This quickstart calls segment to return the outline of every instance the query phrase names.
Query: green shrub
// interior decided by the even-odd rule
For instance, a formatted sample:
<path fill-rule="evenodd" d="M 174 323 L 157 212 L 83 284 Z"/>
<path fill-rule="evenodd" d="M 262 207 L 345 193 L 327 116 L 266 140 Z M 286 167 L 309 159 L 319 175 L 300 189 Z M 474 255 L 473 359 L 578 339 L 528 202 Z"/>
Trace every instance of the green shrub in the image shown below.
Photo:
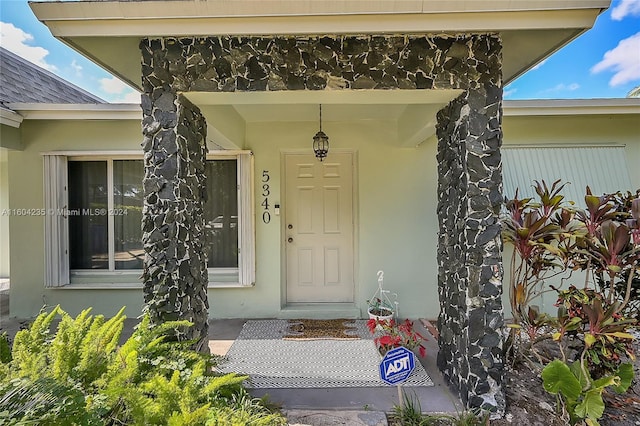
<path fill-rule="evenodd" d="M 557 359 L 547 365 L 542 372 L 543 386 L 546 391 L 555 395 L 564 402 L 565 407 L 570 417 L 570 421 L 572 425 L 585 420 L 588 425 L 598 425 L 597 420 L 603 415 L 605 407 L 602 395 L 605 388 L 610 387 L 617 393 L 624 393 L 630 385 L 633 377 L 633 366 L 627 363 L 620 365 L 615 374 L 602 377 L 596 380 L 592 379 L 585 362 L 579 360 L 569 364 Z"/>
<path fill-rule="evenodd" d="M 191 342 L 171 339 L 191 324 L 185 321 L 169 322 L 153 327 L 148 316 L 144 316 L 131 337 L 122 346 L 118 345 L 124 322 L 123 308 L 117 315 L 106 321 L 103 316 L 92 316 L 89 309 L 83 311 L 74 319 L 57 306 L 51 312 L 39 315 L 29 329 L 18 332 L 15 337 L 10 359 L 0 365 L 0 425 L 191 425 L 285 425 L 282 415 L 268 411 L 259 400 L 250 397 L 241 384 L 247 377 L 234 374 L 220 375 L 212 372 L 215 358 L 189 349 Z M 60 321 L 52 333 L 54 320 L 59 317 Z"/>
<path fill-rule="evenodd" d="M 85 425 L 101 425 L 101 421 L 86 410 L 85 397 L 82 391 L 75 387 L 61 383 L 51 378 L 40 378 L 33 380 L 22 378 L 3 383 L 0 387 L 0 425 L 27 425 L 50 426 Z"/>

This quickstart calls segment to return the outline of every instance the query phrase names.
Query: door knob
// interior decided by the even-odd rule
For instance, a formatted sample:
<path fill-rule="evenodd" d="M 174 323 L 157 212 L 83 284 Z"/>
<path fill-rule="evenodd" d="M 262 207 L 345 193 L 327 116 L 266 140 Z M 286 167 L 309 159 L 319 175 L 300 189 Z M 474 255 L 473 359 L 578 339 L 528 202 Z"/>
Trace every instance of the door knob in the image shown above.
<path fill-rule="evenodd" d="M 288 224 L 287 228 L 288 226 L 288 229 L 292 229 L 293 227 L 293 225 L 292 224 Z"/>
<path fill-rule="evenodd" d="M 289 237 L 287 241 L 290 243 L 294 242 L 293 241 L 293 238 L 291 237 Z"/>

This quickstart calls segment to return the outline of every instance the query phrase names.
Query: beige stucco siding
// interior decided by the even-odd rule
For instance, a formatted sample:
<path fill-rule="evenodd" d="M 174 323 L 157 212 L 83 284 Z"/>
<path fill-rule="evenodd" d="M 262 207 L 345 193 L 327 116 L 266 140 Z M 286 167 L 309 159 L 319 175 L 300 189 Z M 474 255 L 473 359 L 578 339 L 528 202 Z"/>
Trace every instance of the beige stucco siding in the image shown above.
<path fill-rule="evenodd" d="M 417 148 L 397 148 L 395 122 L 376 121 L 353 123 L 325 123 L 324 130 L 329 135 L 332 149 L 348 149 L 357 153 L 356 234 L 359 238 L 356 247 L 356 303 L 364 310 L 366 301 L 376 289 L 376 271 L 384 268 L 387 287 L 399 295 L 401 315 L 436 317 L 437 313 L 436 216 L 436 178 L 435 141 L 426 142 Z M 24 123 L 24 151 L 10 153 L 9 179 L 13 184 L 10 190 L 11 208 L 43 208 L 42 152 L 61 150 L 137 150 L 141 139 L 139 122 L 131 120 L 118 122 L 32 121 Z M 43 238 L 44 226 L 42 217 L 11 217 L 11 246 L 12 282 L 11 313 L 14 317 L 35 315 L 44 302 L 49 305 L 60 304 L 71 313 L 92 305 L 97 312 L 114 313 L 121 305 L 128 305 L 128 315 L 138 315 L 142 302 L 142 290 L 107 290 L 45 289 L 43 285 Z M 210 315 L 214 317 L 276 317 L 283 303 L 281 216 L 275 216 L 271 223 L 265 224 L 256 215 L 257 273 L 255 288 L 209 289 Z M 317 123 L 254 123 L 247 126 L 245 148 L 253 150 L 255 155 L 256 185 L 262 170 L 268 170 L 272 178 L 272 203 L 284 203 L 281 194 L 281 153 L 287 151 L 309 151 L 313 134 L 317 131 Z M 256 198 L 256 212 L 260 213 L 260 200 Z"/>
<path fill-rule="evenodd" d="M 8 192 L 8 165 L 7 161 L 8 157 L 6 150 L 0 148 L 0 278 L 5 278 L 9 276 L 9 216 L 7 211 L 9 207 Z"/>
<path fill-rule="evenodd" d="M 356 301 L 362 312 L 366 312 L 366 300 L 373 295 L 377 285 L 376 271 L 385 270 L 385 284 L 388 289 L 398 294 L 400 314 L 404 316 L 438 316 L 436 247 L 437 243 L 435 142 L 426 143 L 417 148 L 396 148 L 396 129 L 394 122 L 372 121 L 354 123 L 325 123 L 323 130 L 330 136 L 331 150 L 347 149 L 357 152 L 356 225 Z M 282 215 L 266 224 L 256 220 L 257 264 L 255 289 L 235 289 L 215 290 L 210 301 L 214 315 L 223 317 L 236 316 L 239 311 L 258 316 L 271 315 L 280 308 L 284 291 L 282 233 L 284 219 Z M 284 203 L 280 161 L 282 152 L 309 151 L 312 137 L 317 130 L 317 123 L 254 123 L 248 125 L 246 134 L 247 148 L 254 152 L 256 176 L 267 170 L 271 176 L 272 203 Z M 261 211 L 259 198 L 256 202 L 257 213 Z"/>
<path fill-rule="evenodd" d="M 21 126 L 24 151 L 9 151 L 9 200 L 11 209 L 40 209 L 44 208 L 43 195 L 43 161 L 41 153 L 58 150 L 137 150 L 141 139 L 139 121 L 75 121 L 67 120 L 53 121 L 24 121 Z M 44 216 L 23 216 L 11 215 L 10 220 L 11 269 L 10 316 L 29 317 L 35 315 L 44 304 L 51 306 L 59 304 L 71 313 L 76 313 L 84 308 L 92 306 L 96 313 L 113 314 L 122 306 L 126 305 L 128 316 L 138 316 L 142 305 L 142 291 L 122 290 L 115 291 L 103 290 L 53 290 L 44 288 Z"/>
<path fill-rule="evenodd" d="M 505 117 L 503 124 L 504 137 L 503 143 L 507 145 L 514 144 L 532 144 L 536 145 L 557 144 L 624 144 L 627 152 L 627 167 L 631 178 L 631 182 L 640 188 L 640 168 L 636 165 L 640 164 L 640 127 L 638 115 L 586 115 L 564 116 L 525 116 Z"/>
<path fill-rule="evenodd" d="M 436 142 L 433 137 L 416 148 L 398 148 L 396 123 L 392 121 L 323 122 L 323 129 L 330 138 L 331 150 L 351 150 L 356 153 L 356 276 L 355 301 L 363 314 L 366 301 L 376 289 L 376 271 L 384 269 L 386 287 L 398 295 L 401 316 L 436 318 L 438 311 L 436 246 L 437 242 L 436 195 Z M 26 120 L 21 125 L 23 151 L 3 151 L 0 168 L 9 183 L 8 200 L 10 209 L 43 208 L 42 152 L 61 150 L 83 151 L 140 150 L 140 121 L 131 119 L 118 121 Z M 44 289 L 44 222 L 41 216 L 8 216 L 5 221 L 10 227 L 11 315 L 22 317 L 34 316 L 42 306 L 60 304 L 72 313 L 92 305 L 96 312 L 110 314 L 125 304 L 129 316 L 139 315 L 142 304 L 142 289 L 60 289 Z M 624 115 L 567 117 L 506 115 L 504 122 L 504 144 L 624 144 L 627 155 L 627 166 L 633 183 L 640 187 L 640 144 L 637 117 Z M 211 317 L 276 317 L 285 303 L 282 242 L 283 216 L 272 215 L 272 221 L 265 225 L 261 220 L 261 199 L 256 196 L 256 287 L 209 289 L 210 313 Z M 281 161 L 284 152 L 310 151 L 312 137 L 318 129 L 316 122 L 284 122 L 278 123 L 248 122 L 242 147 L 255 153 L 255 185 L 259 184 L 262 171 L 267 170 L 271 177 L 271 205 L 278 203 L 284 208 Z M 7 203 L 7 193 L 0 186 L 1 202 Z M 554 297 L 550 294 L 543 303 L 550 307 Z M 7 224 L 0 231 L 5 236 Z"/>

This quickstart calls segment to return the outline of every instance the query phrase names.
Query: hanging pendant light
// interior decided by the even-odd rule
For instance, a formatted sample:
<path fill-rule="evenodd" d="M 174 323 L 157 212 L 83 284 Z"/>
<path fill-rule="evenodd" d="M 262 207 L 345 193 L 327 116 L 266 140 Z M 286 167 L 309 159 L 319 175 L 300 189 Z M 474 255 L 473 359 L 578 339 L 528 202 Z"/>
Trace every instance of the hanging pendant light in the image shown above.
<path fill-rule="evenodd" d="M 313 138 L 313 150 L 316 157 L 322 162 L 327 155 L 329 148 L 329 139 L 327 135 L 322 131 L 322 106 L 320 103 L 319 108 L 319 119 L 320 117 L 319 124 L 320 128 Z"/>

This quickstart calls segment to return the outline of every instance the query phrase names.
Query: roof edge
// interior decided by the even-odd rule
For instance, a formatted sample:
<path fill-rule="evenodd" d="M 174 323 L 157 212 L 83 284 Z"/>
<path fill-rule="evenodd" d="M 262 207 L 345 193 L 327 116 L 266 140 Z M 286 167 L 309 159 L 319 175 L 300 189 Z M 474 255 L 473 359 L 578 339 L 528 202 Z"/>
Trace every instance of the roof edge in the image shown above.
<path fill-rule="evenodd" d="M 423 14 L 480 13 L 567 10 L 574 9 L 604 9 L 610 6 L 611 0 L 537 0 L 533 2 L 525 2 L 509 0 L 462 1 L 442 0 L 405 0 L 362 2 L 364 1 L 306 0 L 257 2 L 253 0 L 188 0 L 106 1 L 32 1 L 29 5 L 42 11 L 54 19 L 111 19 L 132 18 L 148 19 L 167 18 L 178 19 L 182 18 L 237 17 L 298 17 L 302 16 Z M 90 18 L 87 13 L 90 8 L 92 14 Z"/>
<path fill-rule="evenodd" d="M 30 103 L 9 103 L 5 106 L 17 112 L 26 120 L 127 120 L 131 119 L 142 120 L 142 110 L 140 105 L 136 104 L 114 104 L 110 103 L 84 104 L 52 104 Z"/>
<path fill-rule="evenodd" d="M 5 125 L 16 128 L 19 128 L 24 118 L 16 112 L 10 109 L 0 106 L 0 124 Z"/>
<path fill-rule="evenodd" d="M 640 114 L 640 98 L 600 98 L 598 99 L 552 99 L 530 100 L 505 100 L 503 104 L 505 116 L 516 116 L 585 115 L 624 114 Z"/>
<path fill-rule="evenodd" d="M 23 120 L 141 120 L 142 116 L 141 106 L 137 104 L 50 104 L 28 103 L 12 103 L 5 106 L 10 109 L 0 108 L 0 117 L 14 120 L 19 123 Z M 603 98 L 601 99 L 582 99 L 524 100 L 504 100 L 503 105 L 505 116 L 545 116 L 578 115 L 613 115 L 640 114 L 640 98 Z"/>

